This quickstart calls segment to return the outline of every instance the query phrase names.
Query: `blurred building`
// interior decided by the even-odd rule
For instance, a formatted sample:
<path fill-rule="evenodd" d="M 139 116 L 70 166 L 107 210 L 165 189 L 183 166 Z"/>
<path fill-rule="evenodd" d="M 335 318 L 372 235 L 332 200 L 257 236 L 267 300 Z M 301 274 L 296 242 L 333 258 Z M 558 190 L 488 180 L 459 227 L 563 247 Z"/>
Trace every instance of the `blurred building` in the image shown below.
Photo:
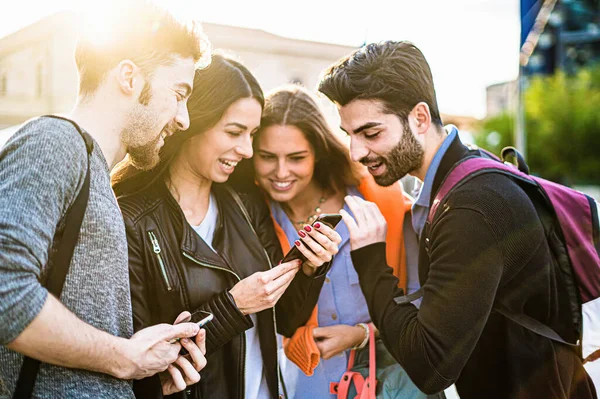
<path fill-rule="evenodd" d="M 514 113 L 516 111 L 518 104 L 518 82 L 515 80 L 494 84 L 486 87 L 486 117 L 492 117 L 506 112 L 510 112 Z"/>
<path fill-rule="evenodd" d="M 62 12 L 41 20 L 0 40 L 0 129 L 20 123 L 32 117 L 45 114 L 68 112 L 74 104 L 77 91 L 77 73 L 73 56 L 77 34 L 72 13 Z M 202 25 L 214 48 L 230 50 L 251 70 L 266 91 L 285 83 L 299 83 L 311 89 L 315 88 L 322 70 L 354 49 L 354 47 L 286 38 L 260 30 L 206 23 Z M 323 99 L 322 104 L 329 118 L 338 117 L 332 104 Z"/>

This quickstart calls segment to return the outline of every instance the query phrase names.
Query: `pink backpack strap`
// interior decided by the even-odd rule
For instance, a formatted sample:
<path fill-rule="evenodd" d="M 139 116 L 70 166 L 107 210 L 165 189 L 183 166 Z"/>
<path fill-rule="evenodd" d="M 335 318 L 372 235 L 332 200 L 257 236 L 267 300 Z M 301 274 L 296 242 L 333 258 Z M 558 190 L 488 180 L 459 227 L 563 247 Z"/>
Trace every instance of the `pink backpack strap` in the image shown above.
<path fill-rule="evenodd" d="M 374 329 L 371 323 L 368 324 L 369 332 L 369 374 L 366 379 L 359 373 L 351 370 L 354 365 L 356 352 L 355 350 L 350 351 L 347 370 L 342 376 L 339 383 L 335 382 L 330 383 L 330 394 L 337 395 L 337 399 L 348 399 L 348 395 L 351 384 L 354 383 L 357 394 L 354 399 L 376 399 L 376 387 L 377 383 L 376 376 L 376 349 Z"/>

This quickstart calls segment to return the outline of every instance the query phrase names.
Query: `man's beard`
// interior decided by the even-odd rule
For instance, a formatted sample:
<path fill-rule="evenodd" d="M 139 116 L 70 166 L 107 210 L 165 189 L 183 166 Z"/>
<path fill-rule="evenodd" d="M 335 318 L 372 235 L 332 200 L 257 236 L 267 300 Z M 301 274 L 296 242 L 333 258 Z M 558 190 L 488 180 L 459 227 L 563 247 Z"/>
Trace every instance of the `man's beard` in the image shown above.
<path fill-rule="evenodd" d="M 160 148 L 158 144 L 161 138 L 160 137 L 163 131 L 169 129 L 169 126 L 165 126 L 160 133 L 153 137 L 148 136 L 151 132 L 155 132 L 158 122 L 151 111 L 146 106 L 138 105 L 131 112 L 128 119 L 128 124 L 121 134 L 121 142 L 125 145 L 127 153 L 129 154 L 132 165 L 138 169 L 145 170 L 149 170 L 158 165 Z"/>
<path fill-rule="evenodd" d="M 410 172 L 417 170 L 422 166 L 424 156 L 424 152 L 423 148 L 413 135 L 407 122 L 405 123 L 401 140 L 395 147 L 386 154 L 377 158 L 363 158 L 360 162 L 369 164 L 383 162 L 386 170 L 384 174 L 374 177 L 375 182 L 381 186 L 390 186 L 405 176 Z"/>

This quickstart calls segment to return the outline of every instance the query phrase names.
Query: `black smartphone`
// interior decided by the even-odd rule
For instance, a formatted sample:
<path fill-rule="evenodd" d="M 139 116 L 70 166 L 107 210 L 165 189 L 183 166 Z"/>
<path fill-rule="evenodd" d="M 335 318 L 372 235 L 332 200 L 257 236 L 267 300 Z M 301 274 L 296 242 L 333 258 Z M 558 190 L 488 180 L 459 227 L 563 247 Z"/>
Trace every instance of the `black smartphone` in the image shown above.
<path fill-rule="evenodd" d="M 322 214 L 311 224 L 313 225 L 318 222 L 328 225 L 333 230 L 342 219 L 342 216 L 339 214 Z M 303 263 L 306 259 L 306 258 L 295 245 L 294 245 L 284 257 L 281 262 L 282 263 L 288 262 L 297 259 L 301 259 Z"/>

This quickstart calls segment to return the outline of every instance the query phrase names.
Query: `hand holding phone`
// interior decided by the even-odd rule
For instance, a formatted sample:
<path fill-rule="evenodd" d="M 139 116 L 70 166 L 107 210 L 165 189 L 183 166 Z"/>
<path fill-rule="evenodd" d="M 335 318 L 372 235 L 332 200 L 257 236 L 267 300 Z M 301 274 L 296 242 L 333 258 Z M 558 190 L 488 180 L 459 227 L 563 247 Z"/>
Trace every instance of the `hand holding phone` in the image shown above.
<path fill-rule="evenodd" d="M 327 261 L 325 258 L 329 255 L 333 256 L 337 251 L 337 247 L 341 242 L 341 238 L 338 233 L 333 230 L 342 219 L 341 214 L 321 214 L 311 225 L 310 232 L 305 228 L 298 233 L 305 236 L 300 238 L 285 256 L 281 262 L 284 263 L 292 260 L 299 259 L 304 263 L 308 260 L 315 266 L 319 266 Z M 319 229 L 314 227 L 318 223 L 329 228 Z"/>
<path fill-rule="evenodd" d="M 177 321 L 177 323 L 188 322 L 195 323 L 201 328 L 209 322 L 213 320 L 214 316 L 212 313 L 202 310 L 198 310 L 193 313 L 189 315 L 189 316 Z M 188 351 L 182 347 L 179 355 L 184 355 L 188 354 Z M 180 339 L 175 339 L 170 342 L 172 344 Z"/>

